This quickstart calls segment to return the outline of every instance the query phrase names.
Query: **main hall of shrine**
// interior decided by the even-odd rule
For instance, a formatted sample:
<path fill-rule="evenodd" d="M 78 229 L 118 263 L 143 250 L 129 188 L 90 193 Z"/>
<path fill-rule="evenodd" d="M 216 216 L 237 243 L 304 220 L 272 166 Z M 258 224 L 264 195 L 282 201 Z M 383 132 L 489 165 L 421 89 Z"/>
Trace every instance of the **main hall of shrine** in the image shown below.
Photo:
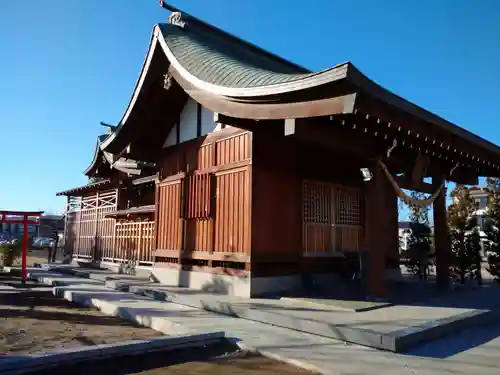
<path fill-rule="evenodd" d="M 450 246 L 447 233 L 445 181 L 476 185 L 479 176 L 500 177 L 500 147 L 398 96 L 368 78 L 349 62 L 318 72 L 312 72 L 204 22 L 161 1 L 170 14 L 168 22 L 154 26 L 145 61 L 125 112 L 117 125 L 103 124 L 107 131 L 98 136 L 92 161 L 85 171 L 89 184 L 58 193 L 67 197 L 66 247 L 75 260 L 93 262 L 115 269 L 131 264 L 137 272 L 149 272 L 161 283 L 215 291 L 245 297 L 285 293 L 311 285 L 330 289 L 342 285 L 336 282 L 359 258 L 368 295 L 383 296 L 388 293 L 390 270 L 399 267 L 398 197 L 414 206 L 432 205 L 435 237 L 437 285 L 447 287 L 449 280 Z M 428 193 L 428 200 L 414 201 L 405 194 L 406 189 Z"/>

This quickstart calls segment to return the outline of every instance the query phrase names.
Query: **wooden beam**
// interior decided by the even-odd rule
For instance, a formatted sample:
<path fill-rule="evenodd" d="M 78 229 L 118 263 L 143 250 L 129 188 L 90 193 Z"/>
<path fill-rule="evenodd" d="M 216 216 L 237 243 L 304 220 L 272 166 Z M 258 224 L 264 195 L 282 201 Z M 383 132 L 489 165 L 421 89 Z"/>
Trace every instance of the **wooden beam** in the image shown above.
<path fill-rule="evenodd" d="M 408 113 L 398 108 L 392 107 L 373 97 L 360 93 L 356 101 L 355 113 L 359 116 L 376 123 L 382 128 L 390 128 L 390 133 L 397 138 L 406 142 L 406 147 L 412 147 L 426 153 L 434 160 L 438 160 L 444 164 L 454 165 L 458 162 L 468 168 L 481 168 L 481 173 L 494 172 L 495 165 L 488 166 L 485 160 L 491 160 L 494 165 L 494 160 L 500 161 L 500 156 L 492 151 L 490 146 L 485 143 L 484 147 L 480 146 L 472 141 L 469 136 L 465 137 L 454 134 Z"/>
<path fill-rule="evenodd" d="M 189 82 L 171 65 L 169 70 L 176 80 L 191 97 L 209 110 L 235 118 L 261 120 L 272 120 L 288 118 L 306 118 L 342 114 L 349 114 L 353 113 L 357 94 L 355 93 L 329 98 L 297 102 L 276 102 L 270 99 L 267 101 L 251 101 L 245 102 L 232 100 L 231 98 L 218 95 L 196 88 Z"/>
<path fill-rule="evenodd" d="M 214 123 L 220 123 L 218 124 L 241 128 L 243 129 L 254 130 L 256 125 L 259 125 L 260 121 L 256 120 L 248 119 L 237 118 L 230 116 L 225 115 L 214 111 Z"/>
<path fill-rule="evenodd" d="M 360 133 L 346 129 L 337 122 L 333 122 L 322 119 L 286 119 L 284 126 L 284 134 L 288 137 L 292 137 L 300 141 L 341 153 L 353 154 L 361 158 L 372 158 L 380 152 L 379 145 L 371 139 Z"/>
<path fill-rule="evenodd" d="M 393 176 L 394 180 L 396 181 L 400 188 L 410 190 L 416 191 L 429 194 L 433 194 L 438 187 L 433 184 L 426 183 L 422 181 L 417 182 L 411 180 L 405 176 Z"/>
<path fill-rule="evenodd" d="M 452 176 L 448 176 L 448 180 L 454 182 L 458 184 L 469 185 L 476 185 L 479 183 L 478 176 L 477 172 L 475 170 L 468 168 L 459 167 L 450 175 Z"/>
<path fill-rule="evenodd" d="M 156 173 L 156 174 L 139 178 L 132 180 L 132 185 L 139 185 L 147 183 L 152 182 L 156 183 L 159 182 L 159 173 Z"/>
<path fill-rule="evenodd" d="M 393 149 L 389 161 L 402 172 L 407 172 L 409 168 L 413 166 L 419 155 L 429 159 L 429 163 L 426 169 L 425 177 L 431 177 L 437 175 L 444 175 L 448 181 L 472 185 L 477 184 L 480 171 L 476 168 L 462 165 L 454 171 L 453 175 L 448 175 L 458 161 L 463 164 L 463 158 L 458 154 L 446 150 L 441 147 L 442 142 L 427 137 L 423 135 L 416 136 L 415 131 L 410 129 L 411 134 L 408 134 L 409 130 L 397 123 L 390 123 L 386 119 L 378 117 L 374 114 L 363 113 L 358 109 L 355 116 L 350 120 L 358 123 L 357 129 L 373 139 L 385 143 L 388 149 L 395 138 L 397 141 L 397 146 Z"/>

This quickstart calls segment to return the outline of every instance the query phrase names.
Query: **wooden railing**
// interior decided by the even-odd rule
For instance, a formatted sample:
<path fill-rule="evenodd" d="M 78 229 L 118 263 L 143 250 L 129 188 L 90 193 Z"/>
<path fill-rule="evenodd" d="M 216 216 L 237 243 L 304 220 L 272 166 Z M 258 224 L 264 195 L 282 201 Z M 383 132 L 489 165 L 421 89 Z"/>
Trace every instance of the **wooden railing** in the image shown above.
<path fill-rule="evenodd" d="M 113 261 L 124 262 L 133 262 L 139 265 L 151 265 L 153 262 L 153 250 L 154 222 L 152 221 L 140 221 L 136 222 L 117 222 L 115 225 L 115 235 L 114 254 Z"/>

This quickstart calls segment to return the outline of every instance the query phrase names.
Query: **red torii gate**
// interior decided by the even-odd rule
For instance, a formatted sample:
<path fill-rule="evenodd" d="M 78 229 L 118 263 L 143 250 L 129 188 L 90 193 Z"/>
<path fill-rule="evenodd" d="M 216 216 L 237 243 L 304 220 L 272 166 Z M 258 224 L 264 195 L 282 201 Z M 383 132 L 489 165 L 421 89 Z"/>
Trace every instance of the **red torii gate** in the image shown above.
<path fill-rule="evenodd" d="M 27 278 L 27 260 L 28 238 L 28 225 L 33 224 L 38 226 L 40 217 L 43 213 L 43 211 L 0 211 L 0 223 L 23 224 L 22 251 L 21 274 L 21 278 L 23 283 L 25 283 Z M 17 218 L 8 218 L 8 216 L 22 217 L 21 221 Z"/>

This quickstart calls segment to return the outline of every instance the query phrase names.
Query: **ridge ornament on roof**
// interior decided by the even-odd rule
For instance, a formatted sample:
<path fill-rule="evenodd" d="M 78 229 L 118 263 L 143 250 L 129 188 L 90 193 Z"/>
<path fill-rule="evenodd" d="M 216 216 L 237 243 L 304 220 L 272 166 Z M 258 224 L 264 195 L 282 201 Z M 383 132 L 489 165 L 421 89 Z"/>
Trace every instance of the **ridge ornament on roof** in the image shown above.
<path fill-rule="evenodd" d="M 178 12 L 172 12 L 168 19 L 168 23 L 179 27 L 182 28 L 183 28 L 187 25 L 187 21 L 185 21 L 183 16 L 182 13 Z"/>
<path fill-rule="evenodd" d="M 164 74 L 164 81 L 163 86 L 165 90 L 169 90 L 172 84 L 173 78 L 173 77 L 171 73 L 168 73 Z"/>

